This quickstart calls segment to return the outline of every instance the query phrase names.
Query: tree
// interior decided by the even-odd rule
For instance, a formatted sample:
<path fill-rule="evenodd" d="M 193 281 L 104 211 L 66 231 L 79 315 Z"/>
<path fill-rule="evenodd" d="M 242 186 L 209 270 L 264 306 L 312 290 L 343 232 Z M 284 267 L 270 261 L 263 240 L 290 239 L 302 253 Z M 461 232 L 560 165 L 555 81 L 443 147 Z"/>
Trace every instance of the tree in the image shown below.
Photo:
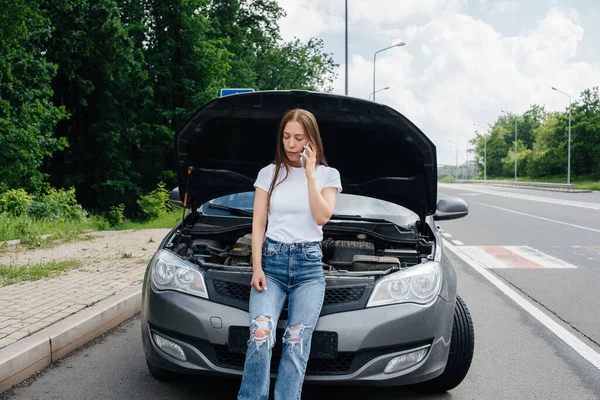
<path fill-rule="evenodd" d="M 333 72 L 336 65 L 331 56 L 322 51 L 323 43 L 321 39 L 310 39 L 306 45 L 297 40 L 277 46 L 269 50 L 255 67 L 258 72 L 257 83 L 257 88 L 278 90 L 285 89 L 299 89 L 330 92 L 334 89 L 331 85 L 335 78 Z"/>
<path fill-rule="evenodd" d="M 319 40 L 282 42 L 277 22 L 285 13 L 274 0 L 35 0 L 26 6 L 0 1 L 2 42 L 0 46 L 0 121 L 2 153 L 0 157 L 0 190 L 7 187 L 39 187 L 47 175 L 50 184 L 57 187 L 75 187 L 80 202 L 90 210 L 109 210 L 112 205 L 126 204 L 128 215 L 138 210 L 137 199 L 162 181 L 169 187 L 176 184 L 175 173 L 174 135 L 184 122 L 203 105 L 217 96 L 221 87 L 245 86 L 257 89 L 291 89 L 330 90 L 335 65 Z"/>
<path fill-rule="evenodd" d="M 545 110 L 544 106 L 534 104 L 529 108 L 517 122 L 518 140 L 523 142 L 526 148 L 532 149 L 535 141 L 535 136 L 534 132 L 536 128 L 538 128 L 545 119 L 548 113 Z"/>
<path fill-rule="evenodd" d="M 597 86 L 591 89 L 587 89 L 582 92 L 580 100 L 573 105 L 572 116 L 572 174 L 582 176 L 589 176 L 594 179 L 600 179 L 600 98 Z"/>
<path fill-rule="evenodd" d="M 550 116 L 538 127 L 534 130 L 535 140 L 533 149 L 529 156 L 529 160 L 527 166 L 527 174 L 533 177 L 541 177 L 551 175 L 557 175 L 566 173 L 567 158 L 566 141 L 564 137 L 556 135 L 557 127 L 559 123 L 559 115 L 555 113 Z"/>
<path fill-rule="evenodd" d="M 44 9 L 50 17 L 55 28 L 47 47 L 47 57 L 59 66 L 53 86 L 55 90 L 54 102 L 65 106 L 72 116 L 58 125 L 57 135 L 67 139 L 71 146 L 66 151 L 57 153 L 45 168 L 53 176 L 52 183 L 56 186 L 75 186 L 80 202 L 91 208 L 108 209 L 111 204 L 132 204 L 140 193 L 140 176 L 146 171 L 135 169 L 134 161 L 148 153 L 139 146 L 146 136 L 152 133 L 144 122 L 149 116 L 152 92 L 145 69 L 143 55 L 135 46 L 140 39 L 140 27 L 130 19 L 129 27 L 123 23 L 118 2 L 114 0 L 91 1 L 47 0 L 44 4 Z"/>
<path fill-rule="evenodd" d="M 510 145 L 506 143 L 510 141 L 506 138 L 512 136 L 510 132 L 502 126 L 498 125 L 493 127 L 487 140 L 487 177 L 499 177 L 503 176 L 503 167 L 502 160 L 506 155 Z M 477 158 L 481 171 L 484 171 L 484 141 L 482 136 L 478 141 Z"/>
<path fill-rule="evenodd" d="M 311 38 L 306 44 L 297 39 L 289 42 L 282 42 L 277 21 L 285 15 L 285 11 L 272 0 L 212 0 L 206 8 L 207 16 L 213 23 L 212 38 L 222 38 L 228 52 L 236 56 L 227 60 L 231 65 L 231 70 L 226 83 L 232 87 L 250 87 L 260 90 L 273 90 L 300 89 L 330 92 L 332 89 L 331 84 L 335 78 L 335 64 L 331 55 L 323 52 L 323 43 L 321 39 Z"/>
<path fill-rule="evenodd" d="M 56 124 L 67 115 L 63 106 L 54 106 L 51 100 L 52 96 L 51 82 L 56 72 L 56 65 L 48 61 L 43 52 L 43 44 L 47 39 L 51 30 L 51 21 L 40 12 L 38 1 L 20 2 L 0 0 L 0 84 L 0 164 L 0 193 L 9 189 L 23 188 L 31 192 L 37 192 L 44 187 L 47 176 L 39 170 L 44 158 L 65 147 L 67 143 L 65 139 L 58 139 L 53 135 Z"/>
<path fill-rule="evenodd" d="M 532 150 L 528 149 L 524 143 L 520 139 L 517 143 L 517 175 L 522 176 L 526 175 L 527 171 L 527 164 L 530 158 Z M 509 147 L 507 155 L 502 159 L 503 171 L 503 177 L 510 177 L 514 176 L 515 159 L 514 142 L 513 146 Z"/>

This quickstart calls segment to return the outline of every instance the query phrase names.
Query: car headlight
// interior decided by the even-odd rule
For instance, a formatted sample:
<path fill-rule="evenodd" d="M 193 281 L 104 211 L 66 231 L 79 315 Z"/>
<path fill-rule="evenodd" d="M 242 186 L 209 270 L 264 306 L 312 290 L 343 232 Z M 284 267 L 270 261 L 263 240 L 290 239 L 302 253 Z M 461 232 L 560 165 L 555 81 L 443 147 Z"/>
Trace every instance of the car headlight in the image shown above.
<path fill-rule="evenodd" d="M 409 268 L 391 275 L 382 279 L 376 284 L 367 304 L 367 307 L 386 305 L 400 303 L 412 303 L 425 304 L 429 302 L 438 295 L 441 287 L 441 271 L 439 263 L 435 262 L 428 262 L 423 264 Z"/>
<path fill-rule="evenodd" d="M 198 270 L 197 267 L 167 250 L 159 250 L 154 256 L 151 262 L 151 277 L 152 281 L 157 288 L 161 290 L 174 290 L 200 297 L 208 298 L 208 293 L 206 287 L 203 273 Z"/>

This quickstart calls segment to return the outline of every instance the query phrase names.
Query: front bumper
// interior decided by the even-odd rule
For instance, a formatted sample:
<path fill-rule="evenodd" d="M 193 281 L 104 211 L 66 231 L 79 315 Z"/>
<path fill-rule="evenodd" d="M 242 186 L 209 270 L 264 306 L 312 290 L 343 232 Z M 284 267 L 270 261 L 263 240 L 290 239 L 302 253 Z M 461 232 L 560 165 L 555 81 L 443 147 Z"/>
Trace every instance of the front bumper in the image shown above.
<path fill-rule="evenodd" d="M 432 379 L 443 372 L 448 356 L 455 305 L 439 297 L 428 305 L 402 304 L 334 313 L 321 316 L 315 328 L 315 333 L 321 331 L 338 332 L 337 356 L 333 359 L 310 359 L 305 377 L 306 381 L 329 383 L 350 383 L 388 385 L 407 385 Z M 249 317 L 247 311 L 180 293 L 158 291 L 146 280 L 142 303 L 142 338 L 147 359 L 159 367 L 181 373 L 241 376 L 243 372 L 244 353 L 229 350 L 228 341 L 230 327 L 249 327 Z M 427 354 L 421 362 L 406 369 L 387 374 L 383 372 L 388 362 L 396 356 L 424 347 L 428 348 Z M 181 361 L 159 349 L 152 337 L 151 333 L 157 333 L 182 347 L 188 360 Z M 276 371 L 276 346 L 274 350 L 272 371 Z M 284 329 L 287 321 L 280 319 L 277 328 Z M 278 334 L 277 343 L 282 342 Z"/>

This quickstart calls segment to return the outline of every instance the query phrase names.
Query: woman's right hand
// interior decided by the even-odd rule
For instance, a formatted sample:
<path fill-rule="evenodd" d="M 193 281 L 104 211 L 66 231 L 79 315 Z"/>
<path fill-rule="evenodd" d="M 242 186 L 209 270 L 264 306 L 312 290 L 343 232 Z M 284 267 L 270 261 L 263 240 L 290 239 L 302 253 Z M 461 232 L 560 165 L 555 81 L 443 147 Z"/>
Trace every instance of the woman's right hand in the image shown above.
<path fill-rule="evenodd" d="M 253 287 L 258 291 L 260 292 L 264 289 L 265 290 L 267 290 L 266 284 L 266 280 L 265 275 L 262 269 L 257 269 L 259 270 L 254 270 L 252 278 L 251 285 Z"/>

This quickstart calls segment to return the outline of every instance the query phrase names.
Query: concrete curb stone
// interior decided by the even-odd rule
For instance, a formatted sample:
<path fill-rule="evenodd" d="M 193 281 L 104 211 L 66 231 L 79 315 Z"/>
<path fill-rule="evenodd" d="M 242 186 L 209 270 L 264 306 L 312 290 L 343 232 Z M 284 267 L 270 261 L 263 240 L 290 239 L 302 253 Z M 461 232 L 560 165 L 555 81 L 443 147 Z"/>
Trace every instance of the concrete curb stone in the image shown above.
<path fill-rule="evenodd" d="M 123 290 L 113 296 L 62 320 L 28 337 L 22 339 L 0 350 L 0 394 L 33 375 L 38 371 L 118 325 L 122 322 L 139 312 L 141 308 L 141 283 Z"/>

